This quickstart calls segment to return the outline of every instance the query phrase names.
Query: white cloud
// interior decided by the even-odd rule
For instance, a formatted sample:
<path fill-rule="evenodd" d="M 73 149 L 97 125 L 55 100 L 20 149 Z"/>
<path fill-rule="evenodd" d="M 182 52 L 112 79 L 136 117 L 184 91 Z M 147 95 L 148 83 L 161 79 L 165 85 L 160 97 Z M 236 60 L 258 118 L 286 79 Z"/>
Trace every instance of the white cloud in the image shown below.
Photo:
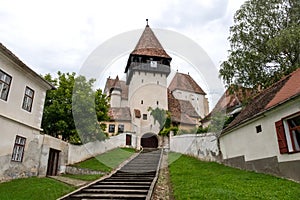
<path fill-rule="evenodd" d="M 166 0 L 162 1 L 158 0 L 147 1 L 133 0 L 128 1 L 114 0 L 106 1 L 92 0 L 88 1 L 78 0 L 66 0 L 62 1 L 56 0 L 47 0 L 43 1 L 39 0 L 12 0 L 8 1 L 4 0 L 0 0 L 0 41 L 30 67 L 38 73 L 43 74 L 50 73 L 54 74 L 59 70 L 65 72 L 78 72 L 81 66 L 90 53 L 103 42 L 118 34 L 135 29 L 143 29 L 146 23 L 144 19 L 149 18 L 149 23 L 152 28 L 170 29 L 183 34 L 195 41 L 207 52 L 217 67 L 222 60 L 226 59 L 227 53 L 229 46 L 227 39 L 229 35 L 229 26 L 233 23 L 232 18 L 234 13 L 245 0 L 236 0 L 232 1 L 226 0 Z M 122 74 L 125 66 L 125 62 L 123 65 L 119 64 L 120 70 L 116 69 L 108 70 L 107 74 L 113 75 L 118 71 Z"/>

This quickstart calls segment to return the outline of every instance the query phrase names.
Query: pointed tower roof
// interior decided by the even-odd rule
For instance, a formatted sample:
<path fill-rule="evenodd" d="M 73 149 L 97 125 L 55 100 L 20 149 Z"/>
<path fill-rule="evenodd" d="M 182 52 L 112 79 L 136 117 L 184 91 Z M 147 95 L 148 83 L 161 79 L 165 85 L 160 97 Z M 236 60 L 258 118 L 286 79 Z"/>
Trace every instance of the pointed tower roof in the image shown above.
<path fill-rule="evenodd" d="M 163 48 L 159 41 L 151 29 L 148 24 L 147 24 L 136 46 L 131 55 L 137 55 L 152 56 L 166 58 L 171 58 L 166 52 Z"/>

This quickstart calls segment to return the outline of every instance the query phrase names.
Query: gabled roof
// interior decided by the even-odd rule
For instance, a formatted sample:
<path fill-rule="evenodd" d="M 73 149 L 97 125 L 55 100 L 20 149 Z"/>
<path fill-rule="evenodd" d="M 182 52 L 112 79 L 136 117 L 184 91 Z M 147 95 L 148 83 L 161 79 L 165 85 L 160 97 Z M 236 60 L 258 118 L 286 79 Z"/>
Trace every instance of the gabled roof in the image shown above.
<path fill-rule="evenodd" d="M 159 41 L 149 26 L 150 25 L 147 25 L 144 30 L 135 48 L 131 54 L 132 55 L 142 55 L 147 56 L 167 58 L 171 58 L 166 52 L 163 48 Z"/>
<path fill-rule="evenodd" d="M 177 72 L 173 78 L 168 88 L 171 92 L 177 89 L 180 90 L 197 93 L 198 94 L 206 95 L 206 94 L 199 85 L 195 82 L 193 78 L 188 74 L 179 73 Z"/>
<path fill-rule="evenodd" d="M 37 78 L 37 80 L 41 81 L 48 89 L 55 89 L 55 87 L 50 83 L 43 78 L 30 68 L 24 63 L 15 55 L 1 43 L 0 44 L 0 52 L 2 53 L 11 60 L 24 70 L 28 72 L 32 75 Z"/>
<path fill-rule="evenodd" d="M 122 80 L 119 80 L 118 76 L 117 75 L 116 79 L 107 78 L 107 79 L 104 90 L 105 92 L 109 92 L 110 94 L 112 88 L 113 89 L 117 89 L 121 90 L 121 95 L 122 99 L 128 99 L 128 85 L 126 85 L 126 82 Z"/>
<path fill-rule="evenodd" d="M 259 116 L 267 111 L 276 107 L 296 97 L 300 96 L 300 69 L 297 70 L 283 78 L 258 94 L 252 100 L 242 111 L 228 126 L 227 128 L 223 130 L 223 134 L 228 131 L 246 122 Z"/>
<path fill-rule="evenodd" d="M 110 118 L 111 121 L 131 121 L 131 115 L 129 107 L 112 107 L 114 108 L 109 108 L 108 114 Z"/>
<path fill-rule="evenodd" d="M 200 117 L 197 113 L 192 105 L 189 101 L 179 100 L 174 97 L 171 93 L 172 92 L 168 92 L 168 109 L 171 114 L 171 119 L 173 122 L 177 122 L 181 123 L 188 124 L 196 125 L 195 120 L 196 117 L 197 119 Z"/>

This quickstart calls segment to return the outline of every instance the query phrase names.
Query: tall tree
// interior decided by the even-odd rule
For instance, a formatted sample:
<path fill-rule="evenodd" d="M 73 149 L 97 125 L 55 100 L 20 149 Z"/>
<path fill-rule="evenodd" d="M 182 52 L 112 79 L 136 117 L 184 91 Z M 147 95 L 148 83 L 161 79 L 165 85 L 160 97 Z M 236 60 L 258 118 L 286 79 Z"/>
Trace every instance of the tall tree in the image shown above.
<path fill-rule="evenodd" d="M 265 88 L 278 80 L 283 76 L 290 73 L 300 66 L 300 15 L 300 0 L 247 0 L 235 14 L 234 19 L 234 24 L 230 29 L 230 34 L 229 39 L 231 46 L 228 59 L 221 64 L 220 75 L 228 87 L 233 84 L 254 88 Z"/>
<path fill-rule="evenodd" d="M 42 122 L 42 127 L 45 133 L 57 137 L 61 135 L 63 140 L 73 143 L 79 143 L 102 138 L 103 134 L 99 128 L 98 120 L 103 121 L 107 119 L 108 99 L 99 89 L 95 91 L 92 89 L 94 80 L 86 80 L 85 77 L 79 76 L 77 78 L 75 73 L 64 73 L 58 72 L 58 78 L 52 78 L 50 74 L 46 74 L 44 78 L 56 86 L 56 90 L 47 91 Z M 80 122 L 75 125 L 74 119 L 74 113 L 79 117 L 75 120 Z M 97 119 L 89 116 L 95 116 L 96 113 Z"/>

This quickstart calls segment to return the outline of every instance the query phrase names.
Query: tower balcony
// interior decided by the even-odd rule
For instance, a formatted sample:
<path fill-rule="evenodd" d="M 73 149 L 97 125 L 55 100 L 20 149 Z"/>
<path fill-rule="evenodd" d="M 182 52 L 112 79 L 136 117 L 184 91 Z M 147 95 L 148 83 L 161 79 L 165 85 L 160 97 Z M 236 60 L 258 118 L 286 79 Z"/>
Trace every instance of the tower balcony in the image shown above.
<path fill-rule="evenodd" d="M 150 63 L 152 62 L 147 63 L 135 62 L 131 62 L 131 63 L 128 69 L 126 76 L 126 83 L 127 85 L 130 83 L 132 76 L 135 71 L 140 72 L 154 73 L 161 74 L 166 74 L 167 77 L 169 75 L 171 70 L 170 67 L 170 66 L 158 63 Z"/>

